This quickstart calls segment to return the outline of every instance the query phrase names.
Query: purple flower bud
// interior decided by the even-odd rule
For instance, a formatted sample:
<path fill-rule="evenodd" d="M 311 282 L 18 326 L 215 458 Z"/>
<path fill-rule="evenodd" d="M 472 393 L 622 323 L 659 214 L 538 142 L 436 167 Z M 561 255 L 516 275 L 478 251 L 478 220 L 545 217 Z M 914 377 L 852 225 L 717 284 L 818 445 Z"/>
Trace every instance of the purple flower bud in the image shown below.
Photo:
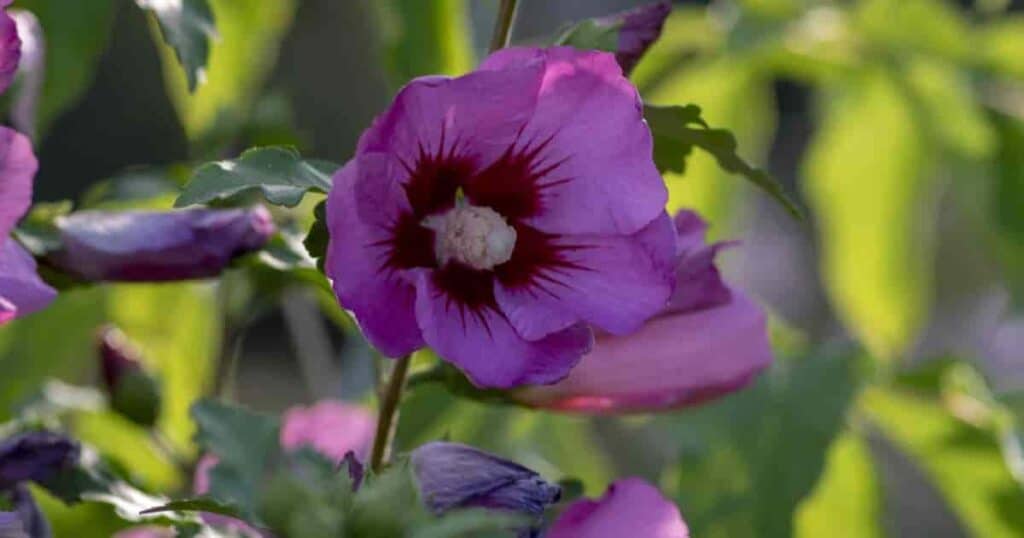
<path fill-rule="evenodd" d="M 64 436 L 49 432 L 37 431 L 17 435 L 0 442 L 0 489 L 9 489 L 24 481 L 45 481 L 57 474 L 61 469 L 74 464 L 79 459 L 80 449 L 78 444 Z"/>
<path fill-rule="evenodd" d="M 63 247 L 51 256 L 50 262 L 62 270 L 86 281 L 116 281 L 149 282 L 182 280 L 217 276 L 235 257 L 262 248 L 275 230 L 269 213 L 262 205 L 247 209 L 190 209 L 167 212 L 134 211 L 118 212 L 91 211 L 75 213 L 57 221 Z"/>
<path fill-rule="evenodd" d="M 120 330 L 112 326 L 105 326 L 97 334 L 102 377 L 109 396 L 112 408 L 117 412 L 140 426 L 152 427 L 158 419 L 162 401 L 159 383 L 143 369 L 139 353 Z"/>
<path fill-rule="evenodd" d="M 671 11 L 671 3 L 667 1 L 660 1 L 597 20 L 598 24 L 611 26 L 620 24 L 616 59 L 625 74 L 629 74 L 653 43 L 660 37 L 664 23 Z"/>
<path fill-rule="evenodd" d="M 9 495 L 8 499 L 13 510 L 9 512 L 0 512 L 0 538 L 51 538 L 52 532 L 49 525 L 28 489 L 23 486 L 18 486 L 0 495 Z"/>
<path fill-rule="evenodd" d="M 561 492 L 559 487 L 546 481 L 532 470 L 465 445 L 445 442 L 432 442 L 417 448 L 412 455 L 412 467 L 422 499 L 429 510 L 438 516 L 455 508 L 480 507 L 525 513 L 536 516 L 542 514 L 545 508 L 559 499 Z"/>

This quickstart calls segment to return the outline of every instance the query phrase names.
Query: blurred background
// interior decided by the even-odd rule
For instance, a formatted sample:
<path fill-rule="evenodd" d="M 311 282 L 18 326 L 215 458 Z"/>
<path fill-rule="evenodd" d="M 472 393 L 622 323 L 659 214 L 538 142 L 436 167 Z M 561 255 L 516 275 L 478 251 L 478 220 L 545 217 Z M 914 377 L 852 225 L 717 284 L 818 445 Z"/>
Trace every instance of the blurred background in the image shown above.
<path fill-rule="evenodd" d="M 758 298 L 770 312 L 778 363 L 752 388 L 711 404 L 662 416 L 588 419 L 467 403 L 429 386 L 406 399 L 398 439 L 400 450 L 442 435 L 495 450 L 554 477 L 581 477 L 592 496 L 618 475 L 644 475 L 677 500 L 696 537 L 873 536 L 1024 536 L 1024 99 L 1024 2 L 993 0 L 735 0 L 676 3 L 661 40 L 632 75 L 646 101 L 659 104 L 699 104 L 709 124 L 734 131 L 743 157 L 769 170 L 809 215 L 799 222 L 743 179 L 724 172 L 704 153 L 689 157 L 684 175 L 668 175 L 672 207 L 694 207 L 711 222 L 711 238 L 743 241 L 721 259 L 729 281 Z M 181 70 L 151 19 L 130 0 L 15 0 L 37 15 L 45 31 L 47 62 L 35 141 L 42 166 L 36 182 L 36 201 L 77 200 L 80 205 L 169 207 L 193 163 L 229 157 L 252 145 L 293 144 L 306 156 L 345 162 L 361 132 L 407 79 L 421 74 L 466 72 L 484 55 L 497 0 L 211 0 L 220 38 L 212 47 L 205 85 L 190 96 Z M 103 322 L 114 322 L 139 344 L 165 383 L 164 431 L 181 450 L 189 450 L 188 404 L 206 389 L 218 357 L 236 346 L 241 350 L 233 391 L 248 406 L 269 412 L 327 397 L 368 401 L 374 376 L 368 349 L 331 298 L 288 286 L 240 322 L 219 315 L 245 292 L 243 274 L 228 274 L 221 283 L 102 286 L 65 293 L 51 309 L 0 330 L 0 419 L 9 418 L 49 377 L 86 385 L 98 378 L 92 334 Z M 77 413 L 75 431 L 133 472 L 140 485 L 171 492 L 187 482 L 140 431 L 106 411 Z M 512 42 L 545 43 L 566 24 L 647 3 L 627 0 L 522 0 Z M 107 536 L 117 524 L 102 507 L 63 508 L 48 500 L 60 536 Z M 300 228 L 316 199 L 307 199 L 294 218 Z"/>

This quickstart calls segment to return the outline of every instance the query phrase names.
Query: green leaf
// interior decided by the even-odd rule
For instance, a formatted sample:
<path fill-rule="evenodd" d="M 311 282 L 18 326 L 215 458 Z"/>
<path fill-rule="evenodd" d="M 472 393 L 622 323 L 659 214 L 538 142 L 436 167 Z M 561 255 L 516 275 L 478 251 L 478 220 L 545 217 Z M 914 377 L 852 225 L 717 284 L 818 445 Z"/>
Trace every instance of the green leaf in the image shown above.
<path fill-rule="evenodd" d="M 811 492 L 824 470 L 829 448 L 842 428 L 857 385 L 856 361 L 846 355 L 822 355 L 776 363 L 754 386 L 686 415 L 658 418 L 654 427 L 674 433 L 682 447 L 674 491 L 695 536 L 782 538 L 792 536 L 794 516 L 800 504 Z"/>
<path fill-rule="evenodd" d="M 37 115 L 38 127 L 37 132 L 43 134 L 57 117 L 68 109 L 90 85 L 101 55 L 106 46 L 114 20 L 117 2 L 113 0 L 95 0 L 68 2 L 64 0 L 19 0 L 15 6 L 33 12 L 39 20 L 45 35 L 46 49 L 45 75 Z"/>
<path fill-rule="evenodd" d="M 819 242 L 823 251 L 822 270 L 829 295 L 842 320 L 876 357 L 890 358 L 904 351 L 916 336 L 928 310 L 932 294 L 932 245 L 935 192 L 938 186 L 926 159 L 929 148 L 925 145 L 910 102 L 895 80 L 885 71 L 873 71 L 844 85 L 840 91 L 832 95 L 825 117 L 804 164 L 804 189 L 818 224 Z"/>
<path fill-rule="evenodd" d="M 593 19 L 587 19 L 576 24 L 565 30 L 556 40 L 555 44 L 571 46 L 581 49 L 587 49 L 600 50 L 608 52 L 617 52 L 621 24 L 603 24 Z"/>
<path fill-rule="evenodd" d="M 828 452 L 826 468 L 814 490 L 799 506 L 794 522 L 796 538 L 815 538 L 823 536 L 844 536 L 852 538 L 883 538 L 885 534 L 882 523 L 884 501 L 882 487 L 871 453 L 865 440 L 852 431 L 847 430 L 834 441 Z"/>
<path fill-rule="evenodd" d="M 158 0 L 136 0 L 139 6 L 153 13 L 157 20 L 164 39 L 174 50 L 177 57 L 187 76 L 189 89 L 194 91 L 199 84 L 204 81 L 210 46 L 210 39 L 218 37 L 213 15 L 207 0 L 184 0 L 173 2 Z"/>
<path fill-rule="evenodd" d="M 21 244 L 35 256 L 42 257 L 61 248 L 62 242 L 56 224 L 57 219 L 70 213 L 73 207 L 72 202 L 66 200 L 58 202 L 52 202 L 35 204 L 30 210 L 28 215 L 22 220 L 15 231 L 15 235 Z"/>
<path fill-rule="evenodd" d="M 1024 198 L 1024 122 L 1012 117 L 992 113 L 993 123 L 996 129 L 998 142 L 995 160 L 997 164 L 994 174 L 995 184 L 991 191 L 986 214 L 990 216 L 997 234 L 996 244 L 998 257 L 1003 270 L 1003 276 L 1010 288 L 1017 307 L 1024 308 L 1024 214 L 1021 210 L 1021 202 Z"/>
<path fill-rule="evenodd" d="M 250 115 L 264 85 L 264 80 L 274 66 L 281 41 L 289 29 L 296 7 L 295 0 L 209 0 L 211 10 L 216 21 L 219 38 L 210 43 L 204 83 L 195 88 L 178 66 L 174 50 L 166 46 L 162 54 L 170 97 L 178 110 L 189 139 L 198 143 L 213 131 L 230 126 L 237 128 Z"/>
<path fill-rule="evenodd" d="M 197 170 L 176 202 L 176 207 L 208 203 L 217 200 L 223 200 L 247 191 L 258 189 L 270 203 L 292 207 L 298 204 L 307 192 L 314 191 L 326 193 L 331 189 L 331 176 L 340 167 L 336 164 L 317 160 L 302 160 L 295 149 L 283 147 L 267 147 L 246 150 L 238 159 L 205 164 Z"/>
<path fill-rule="evenodd" d="M 278 444 L 278 434 L 279 424 L 276 418 L 257 414 L 241 408 L 230 406 L 210 400 L 202 400 L 192 407 L 192 415 L 197 425 L 196 443 L 205 451 L 216 455 L 221 460 L 210 472 L 210 496 L 236 506 L 247 521 L 255 521 L 258 490 L 265 471 L 280 451 Z"/>
<path fill-rule="evenodd" d="M 329 231 L 327 227 L 326 204 L 326 199 L 318 204 L 314 210 L 314 221 L 303 243 L 309 255 L 317 260 L 317 268 L 323 271 L 329 239 Z"/>
<path fill-rule="evenodd" d="M 687 159 L 694 147 L 700 148 L 713 156 L 721 168 L 730 173 L 741 174 L 779 202 L 796 218 L 803 218 L 800 209 L 786 194 L 779 183 L 765 172 L 750 165 L 737 154 L 737 142 L 735 136 L 727 130 L 710 128 L 701 116 L 701 111 L 698 106 L 690 104 L 685 106 L 665 106 L 645 105 L 644 114 L 654 137 L 654 158 L 659 170 L 684 173 Z"/>
<path fill-rule="evenodd" d="M 235 507 L 217 500 L 206 497 L 199 497 L 172 501 L 168 503 L 150 508 L 140 511 L 144 515 L 165 512 L 207 512 L 240 519 L 241 515 Z"/>
<path fill-rule="evenodd" d="M 446 75 L 459 75 L 469 70 L 473 64 L 473 58 L 467 4 L 464 0 L 438 0 L 427 2 L 420 0 L 382 0 L 373 3 L 381 27 L 379 33 L 383 43 L 384 59 L 393 87 L 397 88 L 417 76 L 441 74 Z"/>
<path fill-rule="evenodd" d="M 1014 480 L 1005 466 L 998 444 L 988 432 L 965 425 L 948 414 L 934 402 L 895 391 L 876 388 L 864 392 L 860 403 L 870 418 L 895 445 L 912 457 L 944 497 L 961 522 L 973 535 L 995 538 L 1020 536 L 1024 529 L 1024 491 Z"/>

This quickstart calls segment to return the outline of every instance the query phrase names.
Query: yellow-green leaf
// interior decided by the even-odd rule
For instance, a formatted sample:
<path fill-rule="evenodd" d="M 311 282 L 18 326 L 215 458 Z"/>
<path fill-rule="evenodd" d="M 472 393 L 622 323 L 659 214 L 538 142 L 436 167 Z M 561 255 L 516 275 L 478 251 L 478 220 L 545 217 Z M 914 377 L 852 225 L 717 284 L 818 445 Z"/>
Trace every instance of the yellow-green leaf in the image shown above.
<path fill-rule="evenodd" d="M 881 486 L 869 449 L 864 440 L 853 431 L 848 430 L 833 441 L 827 456 L 826 468 L 811 495 L 801 503 L 794 517 L 795 537 L 800 538 L 818 538 L 824 536 L 835 538 L 882 538 L 885 534 L 882 527 L 883 500 Z"/>

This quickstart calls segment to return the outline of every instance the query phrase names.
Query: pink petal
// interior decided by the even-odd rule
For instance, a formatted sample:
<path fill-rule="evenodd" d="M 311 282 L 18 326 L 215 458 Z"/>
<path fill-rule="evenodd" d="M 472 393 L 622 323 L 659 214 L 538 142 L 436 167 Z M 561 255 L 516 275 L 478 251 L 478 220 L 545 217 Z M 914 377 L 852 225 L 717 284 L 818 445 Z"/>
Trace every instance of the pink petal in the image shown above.
<path fill-rule="evenodd" d="M 662 216 L 634 235 L 624 236 L 579 235 L 558 237 L 553 241 L 565 259 L 565 264 L 545 270 L 528 285 L 510 285 L 506 282 L 496 284 L 495 295 L 499 305 L 520 334 L 528 339 L 538 338 L 582 320 L 603 330 L 617 334 L 626 334 L 639 329 L 641 325 L 664 308 L 672 290 L 674 245 L 676 238 L 670 218 L 663 211 Z"/>
<path fill-rule="evenodd" d="M 540 185 L 543 211 L 526 222 L 544 232 L 563 234 L 632 234 L 646 226 L 662 212 L 667 199 L 667 190 L 653 162 L 651 134 L 643 118 L 641 101 L 635 87 L 625 78 L 613 55 L 597 51 L 581 51 L 567 46 L 547 49 L 511 48 L 498 51 L 482 63 L 481 70 L 505 70 L 543 62 L 544 76 L 533 117 L 518 138 L 521 146 L 542 147 L 537 162 L 561 164 L 546 174 Z"/>
<path fill-rule="evenodd" d="M 563 378 L 593 343 L 592 332 L 586 326 L 576 325 L 534 341 L 525 340 L 515 331 L 504 316 L 494 308 L 484 307 L 475 310 L 462 307 L 451 299 L 435 282 L 429 272 L 422 272 L 417 283 L 416 314 L 426 342 L 442 357 L 460 367 L 475 384 L 482 387 L 506 388 L 518 385 L 551 383 Z"/>
<path fill-rule="evenodd" d="M 38 163 L 33 153 L 30 141 L 24 135 L 5 127 L 0 127 L 0 237 L 6 237 L 31 204 L 33 179 L 38 168 Z"/>
<path fill-rule="evenodd" d="M 368 340 L 385 355 L 392 357 L 403 356 L 423 346 L 423 339 L 415 318 L 415 287 L 384 266 L 387 254 L 386 247 L 379 242 L 389 239 L 381 227 L 368 225 L 360 220 L 356 210 L 355 182 L 358 176 L 357 163 L 351 160 L 334 178 L 334 185 L 329 195 L 327 204 L 328 226 L 331 231 L 325 266 L 327 275 L 332 279 L 334 290 L 342 306 L 352 311 Z M 379 206 L 383 213 L 389 206 Z"/>
<path fill-rule="evenodd" d="M 13 319 L 17 313 L 17 307 L 12 303 L 1 297 L 0 298 L 0 324 L 3 324 Z"/>
<path fill-rule="evenodd" d="M 767 335 L 765 317 L 760 308 L 742 294 L 734 292 L 729 303 L 708 309 L 656 318 L 635 333 L 621 337 L 602 335 L 598 337 L 593 351 L 583 359 L 565 380 L 551 386 L 526 388 L 515 393 L 517 399 L 529 405 L 565 411 L 598 414 L 655 411 L 695 404 L 742 388 L 771 363 L 772 354 Z"/>
<path fill-rule="evenodd" d="M 546 538 L 618 538 L 627 537 L 660 538 L 688 538 L 689 532 L 677 506 L 665 497 L 654 487 L 639 478 L 626 478 L 618 481 L 609 486 L 604 496 L 597 500 L 582 500 L 572 503 L 560 516 L 545 535 Z"/>
<path fill-rule="evenodd" d="M 720 250 L 731 246 L 735 243 L 718 243 L 708 246 L 705 241 L 706 223 L 695 212 L 684 210 L 678 213 L 674 220 L 678 236 L 677 249 L 676 287 L 669 301 L 668 311 L 680 313 L 714 306 L 726 303 L 731 299 L 731 293 L 714 263 L 715 258 Z"/>
<path fill-rule="evenodd" d="M 24 316 L 42 309 L 49 305 L 56 296 L 56 291 L 40 279 L 36 272 L 36 263 L 32 256 L 13 239 L 7 238 L 0 238 L 3 243 L 0 247 L 0 300 L 13 307 L 17 316 Z M 0 323 L 4 317 L 13 318 L 12 312 L 8 306 L 5 313 L 0 315 Z"/>
<path fill-rule="evenodd" d="M 21 44 L 14 19 L 5 11 L 0 11 L 0 93 L 4 92 L 11 84 L 16 74 L 21 55 Z M 10 0 L 5 0 L 0 3 L 0 8 L 4 8 L 10 4 Z"/>
<path fill-rule="evenodd" d="M 359 460 L 365 461 L 372 443 L 375 430 L 375 417 L 363 407 L 332 400 L 325 400 L 308 407 L 294 406 L 284 413 L 280 437 L 282 447 L 291 450 L 307 446 L 339 463 L 349 451 L 353 451 Z"/>

